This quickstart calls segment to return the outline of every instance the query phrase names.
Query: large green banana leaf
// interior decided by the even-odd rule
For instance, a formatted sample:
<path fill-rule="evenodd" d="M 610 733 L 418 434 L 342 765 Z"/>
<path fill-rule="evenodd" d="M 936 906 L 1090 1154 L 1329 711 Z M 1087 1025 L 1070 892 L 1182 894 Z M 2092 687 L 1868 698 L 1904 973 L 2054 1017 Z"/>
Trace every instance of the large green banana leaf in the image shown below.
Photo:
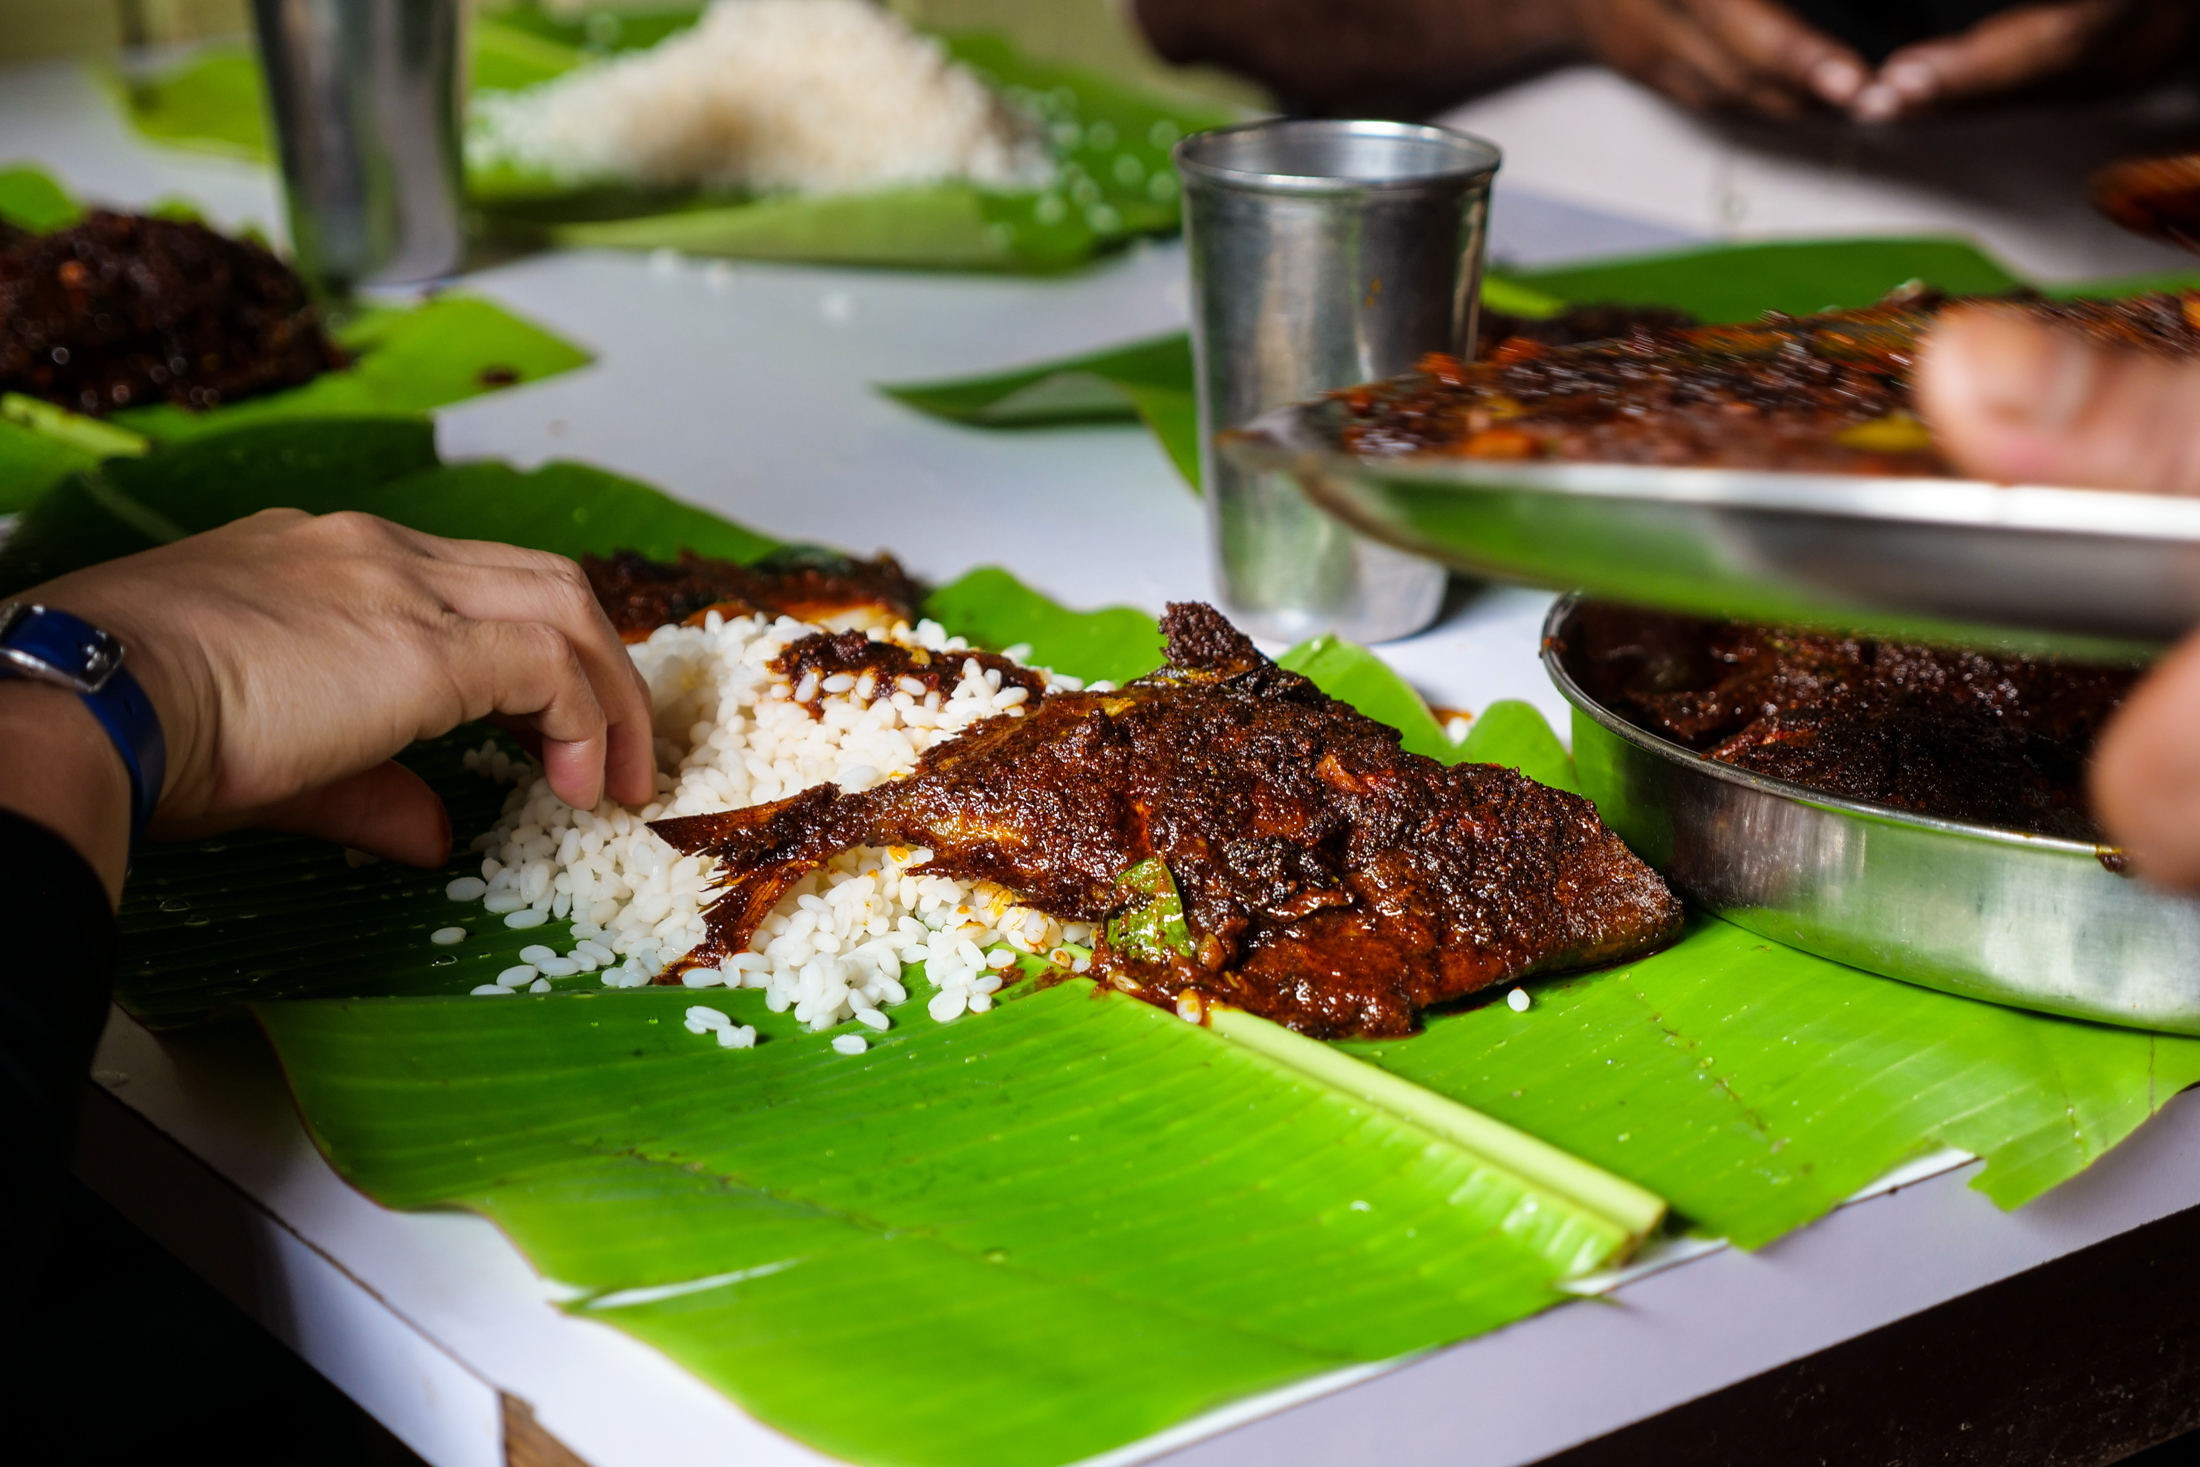
<path fill-rule="evenodd" d="M 1506 1322 L 1551 1303 L 1551 1282 L 1588 1258 L 1571 1221 L 1555 1218 L 1426 1133 L 1205 1030 L 1076 980 L 1045 991 L 1020 983 L 991 1015 L 936 1026 L 907 1005 L 867 1054 L 849 1059 L 765 1009 L 759 995 L 685 992 L 257 1005 L 318 1139 L 353 1184 L 396 1206 L 467 1205 L 492 1216 L 549 1274 L 598 1295 L 574 1307 L 655 1344 L 765 1420 L 835 1454 L 875 1463 L 1056 1463 L 1089 1456 L 1246 1393 L 1341 1365 L 1380 1361 Z M 728 1052 L 680 1027 L 685 1007 L 705 1000 L 767 1036 L 754 1052 Z"/>
<path fill-rule="evenodd" d="M 347 1178 L 390 1205 L 472 1207 L 494 1218 L 545 1271 L 583 1291 L 571 1308 L 642 1337 L 779 1428 L 857 1462 L 1057 1463 L 1104 1450 L 1251 1391 L 1463 1337 L 1549 1305 L 1554 1281 L 1610 1249 L 1611 1219 L 1591 1209 L 1535 1224 L 1505 1167 L 1270 1055 L 1082 985 L 1013 985 L 996 1012 L 935 1026 L 911 1003 L 865 1056 L 844 1057 L 765 1010 L 756 992 L 590 991 L 585 977 L 544 996 L 464 997 L 544 930 L 515 931 L 440 892 L 454 874 L 365 865 L 292 837 L 243 835 L 140 853 L 125 905 L 124 1004 L 160 1025 L 245 1000 L 273 1040 L 315 1138 Z M 1667 1196 L 1693 1228 L 1753 1246 L 1809 1220 L 1894 1163 L 1949 1144 L 1984 1157 L 1983 1190 L 2012 1206 L 2082 1169 L 2200 1072 L 2200 1044 L 2006 1010 L 1867 976 L 1699 917 L 1674 949 L 1621 969 L 1537 983 L 1525 1014 L 1494 1002 L 1439 1016 L 1415 1039 L 1342 1049 Z M 526 481 L 437 465 L 419 423 L 262 425 L 104 466 L 31 516 L 52 562 L 91 560 L 146 541 L 154 517 L 177 530 L 315 488 L 309 508 L 357 505 L 448 534 L 491 535 L 568 551 L 690 542 L 708 517 L 620 479 L 571 465 Z M 994 646 L 1022 640 L 1069 670 L 1127 676 L 1155 659 L 1153 623 L 1130 611 L 1081 618 L 991 571 L 937 592 L 926 609 Z M 1329 640 L 1293 650 L 1290 662 L 1443 758 L 1479 757 L 1562 775 L 1556 740 L 1530 709 L 1492 707 L 1456 745 L 1371 653 Z M 460 836 L 490 820 L 502 791 L 457 765 L 473 729 L 410 756 L 451 803 Z M 756 1051 L 727 1052 L 679 1026 L 692 1002 L 709 1002 L 765 1034 Z M 721 524 L 718 552 L 755 557 L 772 542 Z M 454 923 L 468 936 L 438 947 L 427 933 Z"/>
<path fill-rule="evenodd" d="M 1674 306 L 1712 322 L 1747 320 L 1770 308 L 1795 314 L 1868 305 L 1904 283 L 1918 279 L 1953 294 L 1998 294 L 2026 284 L 1970 242 L 1920 237 L 1722 244 L 1641 257 L 1488 277 L 1484 304 L 1513 314 L 1547 316 L 1569 304 L 1609 302 Z M 991 373 L 934 381 L 880 384 L 880 390 L 925 413 L 975 427 L 1019 429 L 1102 422 L 1144 423 L 1196 493 L 1200 481 L 1192 357 L 1187 336 L 1179 333 Z M 2056 295 L 2117 295 L 2200 284 L 2200 272 L 2056 286 Z"/>
<path fill-rule="evenodd" d="M 774 548 L 774 542 L 638 483 L 587 465 L 557 461 L 527 472 L 494 461 L 442 465 L 435 456 L 433 424 L 419 416 L 339 419 L 278 419 L 190 439 L 143 458 L 111 457 L 94 469 L 71 474 L 25 512 L 0 553 L 0 584 L 11 591 L 99 561 L 151 548 L 273 506 L 318 513 L 360 508 L 427 531 L 459 538 L 495 538 L 575 556 L 600 547 L 631 548 L 669 559 L 681 549 L 747 562 Z"/>
<path fill-rule="evenodd" d="M 754 197 L 600 186 L 576 187 L 502 168 L 474 169 L 468 189 L 491 237 L 510 245 L 566 244 L 676 250 L 705 255 L 929 268 L 1040 271 L 1069 267 L 1139 235 L 1173 232 L 1178 222 L 1176 180 L 1167 152 L 1175 137 L 1232 119 L 1218 111 L 1162 100 L 1090 69 L 1035 61 L 999 34 L 970 32 L 940 36 L 947 48 L 1015 104 L 1042 118 L 1060 177 L 1048 190 L 997 192 L 951 184 L 845 197 Z M 145 135 L 173 144 L 268 160 L 256 61 L 245 48 L 205 51 L 172 73 L 110 88 L 118 104 Z M 695 8 L 625 15 L 603 12 L 568 23 L 526 6 L 471 22 L 472 85 L 478 90 L 516 90 L 558 76 L 598 54 L 650 45 L 694 20 Z"/>

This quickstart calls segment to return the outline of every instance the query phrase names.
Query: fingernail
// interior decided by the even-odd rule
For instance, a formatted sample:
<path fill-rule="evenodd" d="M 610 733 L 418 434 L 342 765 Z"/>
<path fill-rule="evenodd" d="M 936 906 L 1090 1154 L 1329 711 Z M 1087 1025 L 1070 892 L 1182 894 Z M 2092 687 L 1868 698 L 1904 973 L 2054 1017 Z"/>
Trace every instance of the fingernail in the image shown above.
<path fill-rule="evenodd" d="M 1839 58 L 1830 58 L 1819 63 L 1811 72 L 1811 84 L 1821 97 L 1837 105 L 1847 105 L 1856 96 L 1866 79 L 1863 69 L 1853 62 Z"/>
<path fill-rule="evenodd" d="M 1979 408 L 2009 425 L 2053 433 L 2070 425 L 2094 394 L 2098 372 L 2097 355 L 2081 342 L 2061 332 L 2008 321 L 1976 320 L 1961 324 L 1956 340 L 1962 372 L 1968 377 Z"/>
<path fill-rule="evenodd" d="M 1938 87 L 1937 72 L 1928 64 L 1921 61 L 1897 61 L 1886 66 L 1881 73 L 1881 81 L 1902 100 L 1912 103 L 1921 102 L 1931 97 Z"/>
<path fill-rule="evenodd" d="M 1862 88 L 1856 95 L 1850 106 L 1852 116 L 1862 122 L 1883 122 L 1893 119 L 1902 109 L 1902 97 L 1885 83 L 1875 82 Z"/>

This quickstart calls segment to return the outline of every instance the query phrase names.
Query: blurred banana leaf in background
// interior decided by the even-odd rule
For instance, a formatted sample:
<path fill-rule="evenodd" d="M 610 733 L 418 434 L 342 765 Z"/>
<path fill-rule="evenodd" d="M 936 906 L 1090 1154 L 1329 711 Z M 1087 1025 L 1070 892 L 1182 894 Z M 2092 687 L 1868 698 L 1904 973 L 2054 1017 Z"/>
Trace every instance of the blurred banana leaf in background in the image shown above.
<path fill-rule="evenodd" d="M 998 193 L 956 183 L 848 196 L 754 196 L 604 185 L 577 186 L 504 168 L 472 170 L 468 188 L 486 240 L 509 248 L 555 244 L 678 250 L 702 255 L 912 268 L 1041 272 L 1071 267 L 1138 237 L 1175 232 L 1180 214 L 1168 149 L 1180 135 L 1235 120 L 1223 109 L 1164 98 L 1095 70 L 1033 59 L 999 33 L 957 32 L 938 36 L 947 49 L 1041 127 L 1058 172 L 1049 188 Z M 230 47 L 205 50 L 174 71 L 110 87 L 117 104 L 144 134 L 161 142 L 268 161 L 256 62 L 248 49 Z M 556 77 L 595 58 L 648 46 L 693 23 L 700 10 L 594 14 L 565 22 L 534 6 L 519 6 L 471 20 L 472 85 L 476 91 L 516 90 Z"/>
<path fill-rule="evenodd" d="M 288 419 L 416 414 L 567 371 L 591 361 L 589 354 L 485 299 L 450 293 L 411 307 L 373 307 L 339 323 L 331 335 L 354 357 L 353 365 L 289 390 L 197 412 L 167 404 L 134 409 L 97 421 L 12 395 L 0 403 L 0 514 L 22 512 L 69 472 L 91 468 L 100 458 L 132 451 L 132 437 L 144 443 L 186 440 L 244 424 Z"/>
<path fill-rule="evenodd" d="M 988 428 L 1034 428 L 1116 422 L 1142 422 L 1157 437 L 1178 472 L 1196 489 L 1200 478 L 1193 357 L 1188 335 L 1176 334 L 998 373 L 919 383 L 880 384 L 880 390 L 921 412 L 972 426 Z"/>

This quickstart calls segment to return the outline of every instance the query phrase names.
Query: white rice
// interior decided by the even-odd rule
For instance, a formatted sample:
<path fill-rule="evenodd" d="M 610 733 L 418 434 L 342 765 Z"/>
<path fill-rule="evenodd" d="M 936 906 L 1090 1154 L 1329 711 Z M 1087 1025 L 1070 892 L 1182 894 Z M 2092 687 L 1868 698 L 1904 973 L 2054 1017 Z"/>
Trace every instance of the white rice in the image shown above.
<path fill-rule="evenodd" d="M 1008 189 L 1045 183 L 1052 169 L 1032 125 L 1000 103 L 978 78 L 882 7 L 863 0 L 717 0 L 696 25 L 650 48 L 596 62 L 518 93 L 479 92 L 471 104 L 467 153 L 477 168 L 504 164 L 571 183 L 607 181 L 748 188 L 756 191 L 834 194 L 955 180 Z"/>
<path fill-rule="evenodd" d="M 705 858 L 681 855 L 645 827 L 650 820 L 719 811 L 782 799 L 827 780 L 853 792 L 910 772 L 924 751 L 996 713 L 1021 717 L 1027 694 L 966 658 L 948 696 L 862 680 L 833 690 L 791 686 L 767 666 L 787 645 L 822 628 L 787 618 L 723 617 L 712 611 L 702 627 L 664 626 L 628 650 L 650 686 L 655 711 L 658 799 L 636 811 L 606 801 L 591 812 L 566 807 L 531 766 L 515 764 L 491 744 L 467 755 L 468 768 L 519 780 L 496 827 L 479 838 L 483 905 L 507 921 L 573 919 L 571 952 L 534 944 L 483 995 L 581 974 L 612 988 L 645 986 L 704 939 L 713 873 Z M 904 966 L 922 961 L 931 990 L 926 1009 L 937 1021 L 986 1010 L 1019 952 L 1083 972 L 1091 930 L 1022 906 L 1004 887 L 913 873 L 930 852 L 898 847 L 847 850 L 787 892 L 746 950 L 721 966 L 683 973 L 688 988 L 747 987 L 763 990 L 768 1007 L 821 1030 L 853 1019 L 872 1029 L 889 1028 L 886 1009 L 907 1001 Z M 948 656 L 968 646 L 926 621 L 868 634 Z M 1049 688 L 1077 688 L 1077 680 L 1041 671 Z M 814 696 L 815 714 L 796 695 Z"/>

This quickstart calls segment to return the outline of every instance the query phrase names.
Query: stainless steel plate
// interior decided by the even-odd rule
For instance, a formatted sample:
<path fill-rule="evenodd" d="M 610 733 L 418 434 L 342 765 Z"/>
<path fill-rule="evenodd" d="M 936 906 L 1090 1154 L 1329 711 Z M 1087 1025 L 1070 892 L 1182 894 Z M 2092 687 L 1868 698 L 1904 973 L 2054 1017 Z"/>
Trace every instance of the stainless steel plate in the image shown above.
<path fill-rule="evenodd" d="M 1373 538 L 1482 575 L 1709 616 L 1840 628 L 1909 639 L 2108 656 L 2142 656 L 2200 622 L 2200 499 L 1937 479 L 1426 458 L 1361 459 L 1336 451 L 1336 405 L 1313 402 L 1266 414 L 1225 446 L 1248 463 L 1290 476 L 1318 504 Z"/>
<path fill-rule="evenodd" d="M 1872 972 L 1973 998 L 2127 1026 L 2200 1034 L 2200 901 L 2174 896 L 2107 869 L 2095 845 L 1943 820 L 1842 799 L 1717 763 L 1636 727 L 1594 700 L 1568 668 L 1569 620 L 1582 598 L 1565 598 L 1545 625 L 1543 660 L 1573 711 L 1574 756 L 1580 782 L 1604 820 L 1688 899 L 1772 940 Z"/>

